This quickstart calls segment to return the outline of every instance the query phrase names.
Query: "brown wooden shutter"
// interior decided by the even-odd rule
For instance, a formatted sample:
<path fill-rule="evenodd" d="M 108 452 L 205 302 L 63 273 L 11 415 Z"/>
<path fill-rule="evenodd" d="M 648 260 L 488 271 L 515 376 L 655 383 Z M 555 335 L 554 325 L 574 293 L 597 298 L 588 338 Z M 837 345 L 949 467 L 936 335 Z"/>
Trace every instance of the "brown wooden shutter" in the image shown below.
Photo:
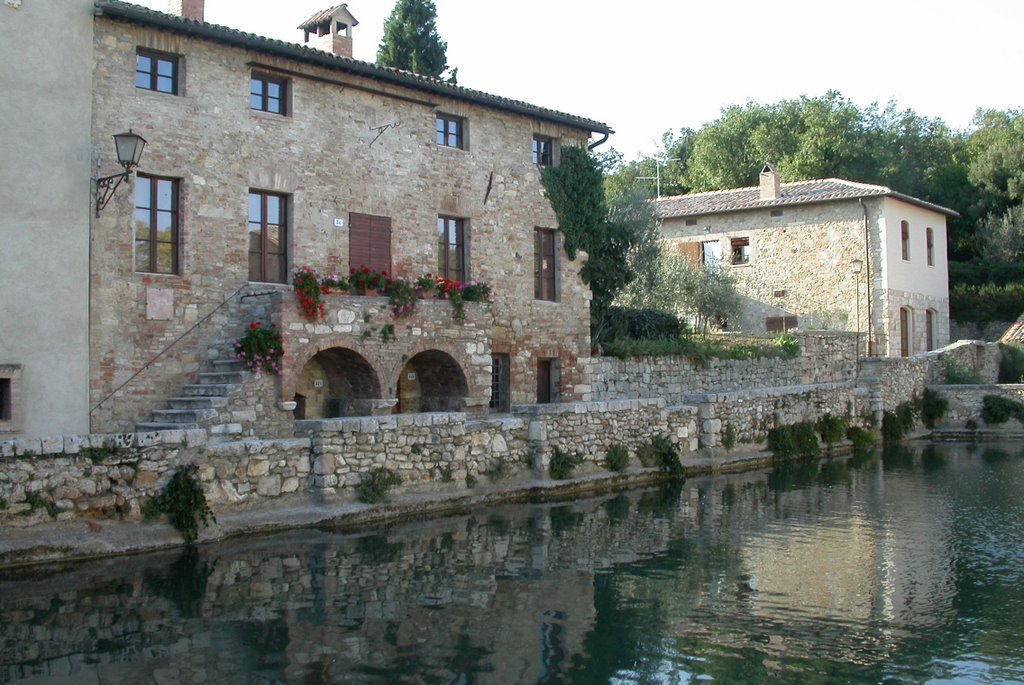
<path fill-rule="evenodd" d="M 689 262 L 695 266 L 700 266 L 701 264 L 700 243 L 694 242 L 685 242 L 683 243 L 677 243 L 676 246 L 678 253 L 684 256 Z"/>
<path fill-rule="evenodd" d="M 391 273 L 391 217 L 385 217 L 354 213 L 350 213 L 349 246 L 349 264 L 350 268 L 358 269 L 364 266 L 374 271 Z"/>

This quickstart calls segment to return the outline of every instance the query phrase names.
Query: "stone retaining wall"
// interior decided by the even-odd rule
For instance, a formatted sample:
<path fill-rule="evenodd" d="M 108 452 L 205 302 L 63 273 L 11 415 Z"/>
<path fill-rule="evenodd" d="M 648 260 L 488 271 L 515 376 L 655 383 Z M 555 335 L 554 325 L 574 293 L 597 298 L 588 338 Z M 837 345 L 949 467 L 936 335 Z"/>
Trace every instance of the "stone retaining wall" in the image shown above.
<path fill-rule="evenodd" d="M 796 358 L 764 358 L 739 360 L 709 359 L 704 367 L 684 357 L 653 357 L 622 359 L 596 357 L 591 360 L 591 393 L 585 397 L 593 400 L 662 397 L 670 403 L 680 403 L 689 394 L 853 381 L 856 377 L 860 336 L 853 333 L 797 333 L 801 351 Z"/>
<path fill-rule="evenodd" d="M 1016 419 L 1012 418 L 1004 424 L 986 424 L 981 417 L 983 398 L 987 395 L 995 395 L 1019 402 L 1024 402 L 1024 384 L 1010 384 L 998 385 L 987 384 L 983 385 L 933 385 L 929 388 L 937 392 L 949 402 L 946 413 L 936 424 L 937 429 L 963 429 L 968 421 L 974 421 L 978 428 L 982 428 L 987 431 L 995 431 L 1020 432 L 1024 425 Z"/>

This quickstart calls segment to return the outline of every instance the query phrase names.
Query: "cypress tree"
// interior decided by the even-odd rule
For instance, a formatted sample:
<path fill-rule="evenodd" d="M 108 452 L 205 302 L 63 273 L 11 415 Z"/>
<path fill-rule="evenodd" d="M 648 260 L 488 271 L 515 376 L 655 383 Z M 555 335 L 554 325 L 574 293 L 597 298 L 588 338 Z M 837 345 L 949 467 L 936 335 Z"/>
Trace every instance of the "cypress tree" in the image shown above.
<path fill-rule="evenodd" d="M 439 79 L 447 68 L 446 53 L 447 43 L 441 40 L 436 28 L 436 8 L 433 0 L 398 0 L 384 26 L 383 36 L 377 54 L 376 62 L 379 66 L 396 68 Z"/>

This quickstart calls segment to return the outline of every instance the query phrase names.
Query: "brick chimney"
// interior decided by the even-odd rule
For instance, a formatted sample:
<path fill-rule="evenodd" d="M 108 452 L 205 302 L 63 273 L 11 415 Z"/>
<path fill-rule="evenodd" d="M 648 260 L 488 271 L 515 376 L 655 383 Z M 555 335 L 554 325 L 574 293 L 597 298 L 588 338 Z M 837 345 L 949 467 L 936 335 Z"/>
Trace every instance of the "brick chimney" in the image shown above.
<path fill-rule="evenodd" d="M 352 28 L 359 23 L 349 12 L 346 3 L 317 13 L 297 27 L 305 32 L 305 43 L 308 47 L 325 51 L 338 56 L 351 58 L 353 53 Z"/>
<path fill-rule="evenodd" d="M 759 200 L 770 200 L 780 198 L 780 183 L 779 176 L 774 167 L 771 163 L 766 162 L 759 176 Z"/>
<path fill-rule="evenodd" d="M 181 17 L 201 22 L 204 21 L 204 4 L 205 0 L 169 0 L 169 13 L 181 16 Z"/>

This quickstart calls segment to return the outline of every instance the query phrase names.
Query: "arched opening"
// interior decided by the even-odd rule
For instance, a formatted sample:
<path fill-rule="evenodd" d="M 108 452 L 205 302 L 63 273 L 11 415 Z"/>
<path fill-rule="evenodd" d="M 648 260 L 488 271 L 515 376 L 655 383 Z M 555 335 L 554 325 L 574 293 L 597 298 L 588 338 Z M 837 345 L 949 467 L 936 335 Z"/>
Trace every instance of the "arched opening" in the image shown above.
<path fill-rule="evenodd" d="M 296 384 L 295 397 L 296 404 L 295 419 L 310 419 L 349 416 L 364 416 L 373 414 L 375 401 L 381 398 L 380 383 L 371 365 L 359 353 L 343 348 L 331 348 L 318 353 L 305 364 Z"/>
<path fill-rule="evenodd" d="M 428 350 L 415 355 L 403 367 L 398 380 L 398 412 L 405 413 L 449 411 L 462 411 L 468 390 L 465 376 L 459 365 L 449 354 L 436 350 Z"/>
<path fill-rule="evenodd" d="M 912 345 L 913 334 L 912 309 L 905 307 L 900 309 L 900 356 L 904 357 L 908 357 L 913 354 Z"/>

